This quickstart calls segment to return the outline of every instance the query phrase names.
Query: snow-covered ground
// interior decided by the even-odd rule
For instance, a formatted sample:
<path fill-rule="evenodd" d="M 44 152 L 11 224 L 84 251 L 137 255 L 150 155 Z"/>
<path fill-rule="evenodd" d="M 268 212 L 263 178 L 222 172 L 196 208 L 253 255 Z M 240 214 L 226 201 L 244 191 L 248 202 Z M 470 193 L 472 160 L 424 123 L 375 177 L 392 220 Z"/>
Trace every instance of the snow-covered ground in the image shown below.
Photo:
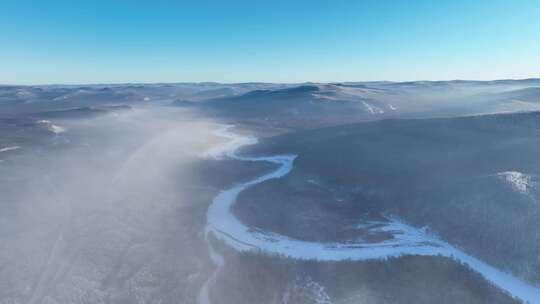
<path fill-rule="evenodd" d="M 384 112 L 385 111 L 364 101 L 362 101 L 363 104 L 366 108 L 371 114 L 383 114 Z"/>
<path fill-rule="evenodd" d="M 372 232 L 390 232 L 394 238 L 376 243 L 369 243 L 358 241 L 343 243 L 322 243 L 299 240 L 275 233 L 251 229 L 238 220 L 231 211 L 240 193 L 250 187 L 268 180 L 283 177 L 293 169 L 293 165 L 296 155 L 278 155 L 259 157 L 240 156 L 236 152 L 240 147 L 257 143 L 256 137 L 242 136 L 229 131 L 233 127 L 229 125 L 216 130 L 215 135 L 228 139 L 227 142 L 210 151 L 205 155 L 215 158 L 227 157 L 241 161 L 268 162 L 278 165 L 276 169 L 271 172 L 244 183 L 236 185 L 222 192 L 215 197 L 207 212 L 206 234 L 212 233 L 227 244 L 239 251 L 250 251 L 289 257 L 294 259 L 327 261 L 383 259 L 405 255 L 445 256 L 467 265 L 482 275 L 492 283 L 513 296 L 529 303 L 540 303 L 540 289 L 533 286 L 509 274 L 499 270 L 469 255 L 423 230 L 410 226 L 396 217 L 388 216 L 386 221 L 379 225 L 373 225 Z M 511 173 L 509 178 L 522 188 L 520 177 Z M 216 253 L 210 246 L 213 261 Z M 219 269 L 222 262 L 215 261 Z"/>
<path fill-rule="evenodd" d="M 327 293 L 324 286 L 319 283 L 315 281 L 309 276 L 299 276 L 285 291 L 281 299 L 281 304 L 298 303 L 290 298 L 300 297 L 301 301 L 306 303 L 325 304 L 331 304 L 332 302 L 330 297 Z"/>
<path fill-rule="evenodd" d="M 212 262 L 216 267 L 216 268 L 208 280 L 206 280 L 199 291 L 198 298 L 198 304 L 210 304 L 210 298 L 209 294 L 210 288 L 214 283 L 216 281 L 219 274 L 223 268 L 224 264 L 224 259 L 212 246 L 209 241 L 207 237 L 209 235 L 205 235 L 206 239 L 205 239 L 209 251 L 209 255 Z"/>
<path fill-rule="evenodd" d="M 6 147 L 0 148 L 0 152 L 5 152 L 19 149 L 22 147 L 18 146 L 10 146 Z"/>
<path fill-rule="evenodd" d="M 513 189 L 521 193 L 525 194 L 529 193 L 529 189 L 533 186 L 533 184 L 531 176 L 525 174 L 520 172 L 514 171 L 508 171 L 502 172 L 496 174 L 511 185 Z"/>
<path fill-rule="evenodd" d="M 67 130 L 63 127 L 58 125 L 53 124 L 51 121 L 47 120 L 41 120 L 37 122 L 43 124 L 44 124 L 50 132 L 52 132 L 57 135 L 65 132 Z"/>

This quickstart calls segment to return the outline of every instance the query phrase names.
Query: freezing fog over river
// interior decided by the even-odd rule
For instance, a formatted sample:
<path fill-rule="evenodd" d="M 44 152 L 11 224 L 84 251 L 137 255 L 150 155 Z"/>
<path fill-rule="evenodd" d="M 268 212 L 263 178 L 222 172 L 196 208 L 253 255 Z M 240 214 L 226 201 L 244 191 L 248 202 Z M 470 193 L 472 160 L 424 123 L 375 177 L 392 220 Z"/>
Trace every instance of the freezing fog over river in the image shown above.
<path fill-rule="evenodd" d="M 0 303 L 437 303 L 540 303 L 540 215 L 539 192 L 540 80 L 515 81 L 306 84 L 177 84 L 94 86 L 0 86 Z"/>

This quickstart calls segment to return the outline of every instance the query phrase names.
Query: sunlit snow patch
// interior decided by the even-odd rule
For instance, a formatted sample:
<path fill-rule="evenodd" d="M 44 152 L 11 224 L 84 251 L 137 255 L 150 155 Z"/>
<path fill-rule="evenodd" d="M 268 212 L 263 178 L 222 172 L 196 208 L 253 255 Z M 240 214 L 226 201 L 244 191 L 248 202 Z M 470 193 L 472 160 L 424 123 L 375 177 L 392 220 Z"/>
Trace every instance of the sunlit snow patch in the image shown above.
<path fill-rule="evenodd" d="M 385 111 L 364 101 L 362 101 L 363 104 L 366 108 L 371 114 L 383 114 L 384 112 Z"/>
<path fill-rule="evenodd" d="M 49 128 L 50 131 L 56 134 L 59 134 L 65 132 L 66 130 L 65 128 L 57 125 L 51 124 Z"/>
<path fill-rule="evenodd" d="M 533 184 L 531 176 L 525 174 L 517 171 L 508 171 L 502 172 L 496 174 L 511 185 L 513 189 L 521 193 L 525 194 L 529 193 L 529 189 L 531 188 Z"/>
<path fill-rule="evenodd" d="M 307 276 L 308 277 L 297 277 L 291 286 L 286 289 L 282 297 L 281 302 L 285 304 L 292 303 L 302 302 L 303 303 L 326 304 L 331 304 L 332 302 L 323 285 L 313 280 L 311 277 Z"/>
<path fill-rule="evenodd" d="M 63 127 L 58 125 L 53 124 L 51 121 L 47 120 L 39 120 L 38 123 L 46 125 L 48 130 L 53 133 L 58 135 L 59 134 L 63 133 L 67 130 Z"/>
<path fill-rule="evenodd" d="M 19 149 L 22 147 L 18 146 L 7 146 L 9 147 L 0 148 L 0 152 L 5 152 Z"/>

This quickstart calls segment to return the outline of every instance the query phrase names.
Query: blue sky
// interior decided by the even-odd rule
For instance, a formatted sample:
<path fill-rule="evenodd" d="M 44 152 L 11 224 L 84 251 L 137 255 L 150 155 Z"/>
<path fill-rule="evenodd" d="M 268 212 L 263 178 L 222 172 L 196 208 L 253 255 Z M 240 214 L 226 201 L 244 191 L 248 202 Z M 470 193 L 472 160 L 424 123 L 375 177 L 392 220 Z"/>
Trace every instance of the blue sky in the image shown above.
<path fill-rule="evenodd" d="M 293 1 L 135 1 L 54 1 L 0 0 L 0 83 L 9 84 L 160 82 L 208 81 L 229 82 L 265 81 L 270 82 L 403 80 L 488 79 L 540 77 L 540 0 L 419 1 Z"/>

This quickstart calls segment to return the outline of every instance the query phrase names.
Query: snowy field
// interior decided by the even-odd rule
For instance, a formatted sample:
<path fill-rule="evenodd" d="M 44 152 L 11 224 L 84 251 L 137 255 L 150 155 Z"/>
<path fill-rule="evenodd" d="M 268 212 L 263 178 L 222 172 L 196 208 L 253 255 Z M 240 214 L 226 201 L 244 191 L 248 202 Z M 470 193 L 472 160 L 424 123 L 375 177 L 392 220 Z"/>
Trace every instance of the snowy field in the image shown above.
<path fill-rule="evenodd" d="M 496 286 L 510 294 L 514 297 L 529 303 L 540 303 L 540 289 L 530 285 L 471 256 L 423 230 L 410 226 L 399 219 L 390 215 L 386 217 L 386 222 L 377 222 L 372 231 L 377 232 L 390 232 L 394 238 L 376 243 L 369 243 L 354 241 L 343 243 L 325 243 L 311 242 L 294 239 L 280 234 L 252 229 L 241 222 L 234 216 L 231 210 L 241 192 L 252 186 L 273 179 L 280 178 L 288 174 L 293 168 L 296 155 L 280 155 L 257 157 L 242 156 L 237 154 L 239 148 L 257 143 L 257 139 L 250 136 L 242 136 L 234 133 L 230 130 L 233 126 L 228 125 L 220 128 L 215 132 L 216 136 L 225 138 L 229 140 L 207 152 L 205 156 L 219 159 L 225 157 L 241 161 L 262 162 L 267 162 L 278 165 L 276 169 L 271 172 L 244 183 L 236 185 L 223 191 L 215 197 L 208 211 L 206 233 L 211 233 L 238 251 L 251 251 L 303 260 L 334 261 L 352 260 L 359 261 L 397 257 L 404 255 L 445 256 L 451 258 L 470 267 Z M 212 259 L 219 265 L 223 261 L 220 256 Z M 217 254 L 209 245 L 212 257 Z M 515 179 L 515 174 L 510 176 L 511 181 Z"/>

